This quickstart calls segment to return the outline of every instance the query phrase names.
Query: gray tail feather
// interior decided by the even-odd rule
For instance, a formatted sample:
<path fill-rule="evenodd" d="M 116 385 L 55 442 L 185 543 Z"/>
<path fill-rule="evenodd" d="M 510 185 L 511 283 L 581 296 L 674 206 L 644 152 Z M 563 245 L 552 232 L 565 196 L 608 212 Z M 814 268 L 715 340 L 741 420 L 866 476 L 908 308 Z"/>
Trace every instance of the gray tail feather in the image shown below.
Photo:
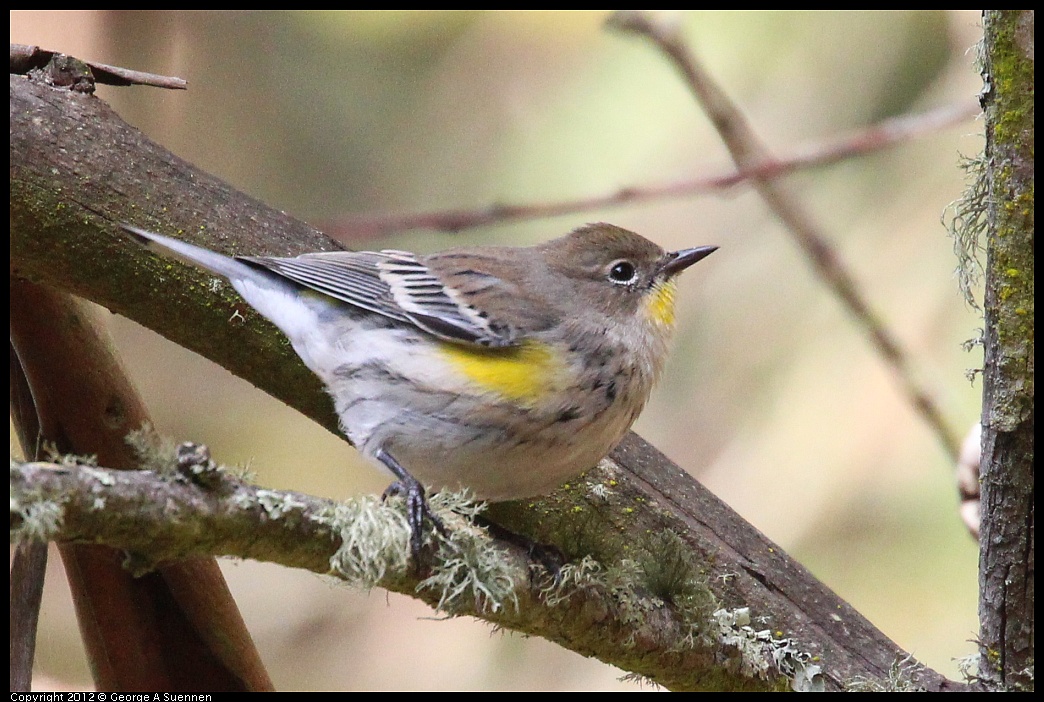
<path fill-rule="evenodd" d="M 172 256 L 203 268 L 211 272 L 229 279 L 253 279 L 259 282 L 272 280 L 273 274 L 242 261 L 180 240 L 151 232 L 124 223 L 119 225 L 139 243 L 150 250 L 166 256 Z"/>

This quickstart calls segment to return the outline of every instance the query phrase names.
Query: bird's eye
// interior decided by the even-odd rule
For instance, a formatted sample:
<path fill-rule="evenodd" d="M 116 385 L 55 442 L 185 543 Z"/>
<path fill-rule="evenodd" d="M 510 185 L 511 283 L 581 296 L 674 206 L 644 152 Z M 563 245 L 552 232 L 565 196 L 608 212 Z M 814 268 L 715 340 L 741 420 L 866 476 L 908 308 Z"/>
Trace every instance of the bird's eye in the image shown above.
<path fill-rule="evenodd" d="M 615 284 L 628 284 L 634 282 L 637 276 L 637 271 L 635 265 L 627 260 L 618 260 L 611 265 L 608 272 L 608 279 Z"/>

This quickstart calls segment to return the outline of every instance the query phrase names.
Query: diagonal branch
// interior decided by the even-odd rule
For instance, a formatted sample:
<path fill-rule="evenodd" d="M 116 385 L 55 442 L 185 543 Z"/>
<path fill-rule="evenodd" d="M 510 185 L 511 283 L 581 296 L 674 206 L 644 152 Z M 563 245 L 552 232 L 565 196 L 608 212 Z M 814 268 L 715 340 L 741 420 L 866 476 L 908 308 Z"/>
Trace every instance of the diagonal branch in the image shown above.
<path fill-rule="evenodd" d="M 961 437 L 947 423 L 933 396 L 918 380 L 907 355 L 891 331 L 882 324 L 850 272 L 810 213 L 778 183 L 765 176 L 758 175 L 751 179 L 752 185 L 786 227 L 807 257 L 817 275 L 842 302 L 869 337 L 874 348 L 894 374 L 913 409 L 922 417 L 952 460 L 957 462 Z M 739 170 L 756 169 L 776 160 L 757 136 L 745 117 L 689 50 L 676 26 L 660 19 L 649 11 L 621 11 L 610 19 L 613 26 L 648 38 L 675 64 L 721 137 Z"/>

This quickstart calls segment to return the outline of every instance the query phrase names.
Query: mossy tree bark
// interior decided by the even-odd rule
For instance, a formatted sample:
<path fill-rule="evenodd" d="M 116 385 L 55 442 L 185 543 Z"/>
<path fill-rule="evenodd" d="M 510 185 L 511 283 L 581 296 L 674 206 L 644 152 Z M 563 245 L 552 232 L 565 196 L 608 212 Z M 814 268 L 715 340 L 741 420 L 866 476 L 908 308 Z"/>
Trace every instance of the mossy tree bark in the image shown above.
<path fill-rule="evenodd" d="M 985 11 L 984 16 L 983 106 L 986 114 L 986 171 L 988 199 L 988 221 L 985 307 L 983 427 L 981 471 L 982 518 L 980 565 L 980 677 L 996 689 L 1032 689 L 1034 649 L 1034 489 L 1033 464 L 1034 226 L 1034 11 Z"/>

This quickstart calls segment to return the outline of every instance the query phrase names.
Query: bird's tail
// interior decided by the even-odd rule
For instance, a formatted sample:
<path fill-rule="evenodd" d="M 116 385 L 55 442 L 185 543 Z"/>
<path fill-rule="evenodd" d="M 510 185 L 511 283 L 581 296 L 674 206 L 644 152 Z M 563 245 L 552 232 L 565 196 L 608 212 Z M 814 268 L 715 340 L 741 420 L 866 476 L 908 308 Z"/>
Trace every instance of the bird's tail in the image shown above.
<path fill-rule="evenodd" d="M 233 281 L 244 280 L 253 280 L 257 283 L 270 283 L 275 277 L 272 273 L 243 261 L 180 240 L 144 230 L 127 224 L 121 224 L 121 227 L 143 246 L 159 254 L 169 256 L 171 255 Z"/>

